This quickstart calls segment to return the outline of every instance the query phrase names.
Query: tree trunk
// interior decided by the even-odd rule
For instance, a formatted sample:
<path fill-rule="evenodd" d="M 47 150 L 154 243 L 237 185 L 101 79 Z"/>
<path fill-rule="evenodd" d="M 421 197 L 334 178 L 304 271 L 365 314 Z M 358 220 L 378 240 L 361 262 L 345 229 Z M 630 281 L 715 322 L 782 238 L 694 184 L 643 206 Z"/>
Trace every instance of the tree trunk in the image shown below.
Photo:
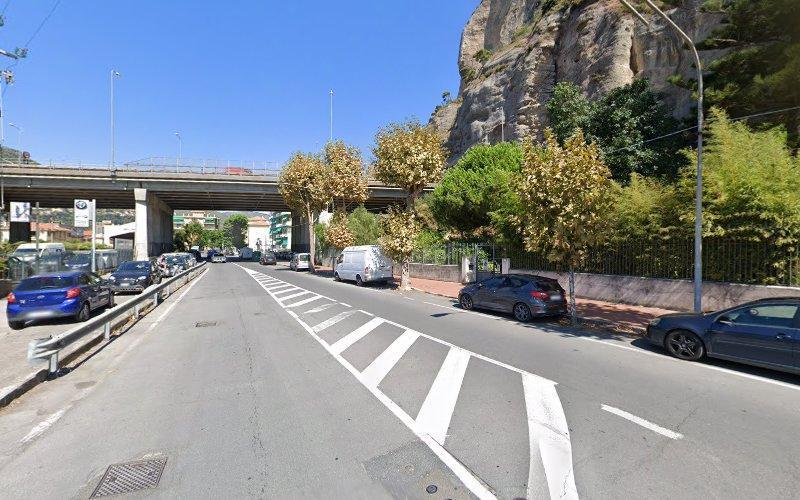
<path fill-rule="evenodd" d="M 575 294 L 575 277 L 574 266 L 570 265 L 569 272 L 569 282 L 568 286 L 569 290 L 569 306 L 572 326 L 577 326 L 578 322 L 577 316 L 577 312 Z"/>
<path fill-rule="evenodd" d="M 401 266 L 401 277 L 400 290 L 411 290 L 410 273 L 410 266 L 411 256 L 409 255 L 404 257 Z"/>
<path fill-rule="evenodd" d="M 313 213 L 311 210 L 307 210 L 308 236 L 309 234 L 309 251 L 310 255 L 309 262 L 309 273 L 315 273 L 315 261 L 314 263 L 315 255 L 315 234 L 313 220 Z"/>

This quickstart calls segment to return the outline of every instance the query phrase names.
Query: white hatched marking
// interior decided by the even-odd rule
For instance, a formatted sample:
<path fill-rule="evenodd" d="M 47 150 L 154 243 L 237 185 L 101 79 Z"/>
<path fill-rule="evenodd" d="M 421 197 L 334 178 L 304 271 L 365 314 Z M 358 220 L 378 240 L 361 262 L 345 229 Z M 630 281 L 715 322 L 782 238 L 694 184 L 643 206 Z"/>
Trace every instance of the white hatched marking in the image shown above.
<path fill-rule="evenodd" d="M 316 313 L 317 313 L 325 310 L 338 304 L 335 302 L 331 303 L 325 304 L 309 310 L 304 312 L 307 314 Z"/>
<path fill-rule="evenodd" d="M 288 296 L 284 296 L 276 299 L 278 300 L 278 301 L 282 303 L 283 301 L 287 300 L 307 294 L 312 292 L 305 290 L 302 291 Z"/>
<path fill-rule="evenodd" d="M 288 287 L 292 287 L 295 285 L 287 284 L 283 284 L 279 285 L 263 287 L 268 291 L 271 292 L 278 289 Z"/>
<path fill-rule="evenodd" d="M 356 313 L 358 311 L 352 310 L 350 311 L 345 311 L 341 312 L 334 316 L 328 319 L 323 321 L 312 328 L 317 333 L 339 322 Z"/>
<path fill-rule="evenodd" d="M 319 299 L 323 297 L 319 295 L 315 295 L 314 297 L 311 297 L 292 304 L 286 305 L 285 308 L 291 308 L 303 305 Z"/>
<path fill-rule="evenodd" d="M 45 420 L 36 425 L 26 436 L 22 438 L 21 442 L 24 443 L 29 441 L 35 438 L 40 435 L 44 432 L 63 416 L 66 411 L 66 407 L 53 414 Z"/>
<path fill-rule="evenodd" d="M 437 442 L 444 445 L 451 418 L 454 411 L 460 390 L 470 357 L 469 352 L 458 348 L 451 348 L 448 353 L 434 381 L 416 418 L 416 423 L 419 431 L 429 435 Z"/>
<path fill-rule="evenodd" d="M 345 350 L 368 334 L 385 321 L 381 318 L 374 318 L 344 337 L 333 344 L 332 343 L 331 349 L 338 354 L 342 353 Z"/>
<path fill-rule="evenodd" d="M 273 297 L 274 296 L 288 292 L 293 292 L 299 290 L 301 290 L 301 288 L 293 286 L 290 288 L 286 288 L 272 293 Z"/>
<path fill-rule="evenodd" d="M 525 372 L 522 376 L 528 423 L 530 457 L 527 498 L 545 498 L 548 492 L 543 491 L 543 486 L 546 482 L 550 498 L 577 500 L 578 494 L 575 486 L 569 430 L 564 412 L 553 382 Z M 542 469 L 546 477 L 541 477 Z M 541 467 L 537 456 L 541 459 Z"/>
<path fill-rule="evenodd" d="M 677 432 L 665 428 L 620 409 L 603 404 L 601 404 L 601 409 L 621 417 L 639 425 L 647 429 L 674 440 L 682 439 L 683 435 Z"/>
<path fill-rule="evenodd" d="M 420 336 L 419 332 L 411 330 L 407 330 L 396 339 L 374 360 L 370 364 L 362 373 L 362 378 L 367 385 L 373 387 L 378 386 L 383 379 L 402 357 L 411 346 Z"/>

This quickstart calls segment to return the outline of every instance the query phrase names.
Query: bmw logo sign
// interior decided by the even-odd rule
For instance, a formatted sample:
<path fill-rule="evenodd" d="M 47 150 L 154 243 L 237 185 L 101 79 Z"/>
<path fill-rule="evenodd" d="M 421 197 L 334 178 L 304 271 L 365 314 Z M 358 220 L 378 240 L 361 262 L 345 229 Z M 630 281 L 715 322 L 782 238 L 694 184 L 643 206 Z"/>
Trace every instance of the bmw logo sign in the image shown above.
<path fill-rule="evenodd" d="M 84 200 L 76 200 L 75 203 L 75 208 L 80 210 L 84 210 L 88 208 L 88 203 Z"/>

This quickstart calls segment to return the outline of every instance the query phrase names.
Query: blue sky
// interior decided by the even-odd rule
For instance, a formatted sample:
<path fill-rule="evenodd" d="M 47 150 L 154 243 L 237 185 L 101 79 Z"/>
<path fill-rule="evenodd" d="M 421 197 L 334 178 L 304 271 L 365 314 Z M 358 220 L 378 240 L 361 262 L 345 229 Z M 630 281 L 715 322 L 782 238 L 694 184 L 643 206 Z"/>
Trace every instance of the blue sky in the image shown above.
<path fill-rule="evenodd" d="M 113 67 L 123 74 L 116 84 L 117 163 L 145 157 L 177 155 L 176 130 L 183 135 L 183 157 L 275 161 L 279 166 L 294 151 L 320 149 L 328 137 L 328 90 L 334 89 L 334 136 L 361 147 L 366 157 L 378 126 L 414 116 L 425 122 L 446 89 L 456 94 L 459 82 L 456 61 L 461 30 L 478 0 L 336 1 L 138 1 L 64 0 L 30 45 L 28 58 L 14 67 L 16 83 L 5 91 L 5 143 L 16 148 L 17 132 L 6 125 L 11 121 L 23 127 L 23 147 L 34 159 L 107 163 L 110 155 L 109 122 L 109 72 Z M 0 47 L 9 50 L 24 45 L 53 6 L 54 0 L 10 0 L 5 15 L 5 26 L 0 29 Z"/>

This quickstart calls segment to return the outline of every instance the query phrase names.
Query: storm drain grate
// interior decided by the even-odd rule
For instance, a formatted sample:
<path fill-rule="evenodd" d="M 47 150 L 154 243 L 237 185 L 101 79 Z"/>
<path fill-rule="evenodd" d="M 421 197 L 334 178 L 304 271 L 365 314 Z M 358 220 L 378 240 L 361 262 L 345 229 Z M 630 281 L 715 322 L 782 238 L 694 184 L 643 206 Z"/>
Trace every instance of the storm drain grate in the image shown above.
<path fill-rule="evenodd" d="M 197 328 L 212 327 L 217 325 L 217 321 L 200 321 L 195 324 L 196 329 Z"/>
<path fill-rule="evenodd" d="M 167 458 L 163 458 L 144 460 L 110 465 L 90 498 L 96 498 L 157 487 L 166 464 Z"/>

